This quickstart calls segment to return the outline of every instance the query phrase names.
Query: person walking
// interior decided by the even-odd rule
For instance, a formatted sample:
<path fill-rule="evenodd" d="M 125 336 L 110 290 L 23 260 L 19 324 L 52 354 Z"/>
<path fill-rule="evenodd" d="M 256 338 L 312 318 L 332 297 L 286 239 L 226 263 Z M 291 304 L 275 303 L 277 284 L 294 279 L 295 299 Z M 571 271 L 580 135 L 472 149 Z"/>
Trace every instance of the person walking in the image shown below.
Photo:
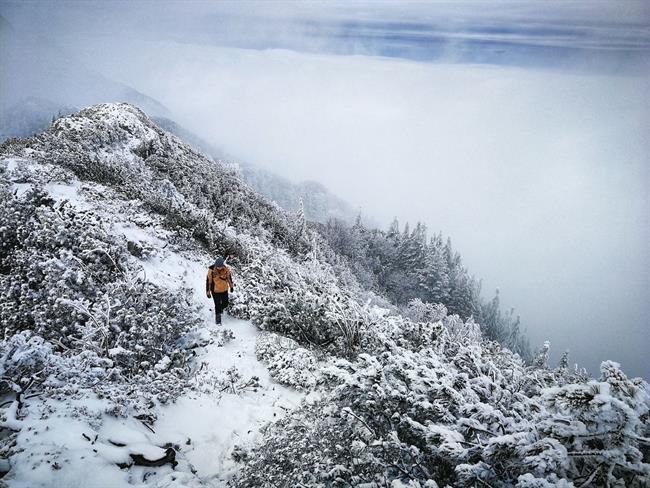
<path fill-rule="evenodd" d="M 215 307 L 215 324 L 221 324 L 221 315 L 224 309 L 228 306 L 229 300 L 228 292 L 233 292 L 234 286 L 230 269 L 226 266 L 223 257 L 218 257 L 213 265 L 209 266 L 206 281 L 206 294 L 208 298 L 213 298 Z"/>

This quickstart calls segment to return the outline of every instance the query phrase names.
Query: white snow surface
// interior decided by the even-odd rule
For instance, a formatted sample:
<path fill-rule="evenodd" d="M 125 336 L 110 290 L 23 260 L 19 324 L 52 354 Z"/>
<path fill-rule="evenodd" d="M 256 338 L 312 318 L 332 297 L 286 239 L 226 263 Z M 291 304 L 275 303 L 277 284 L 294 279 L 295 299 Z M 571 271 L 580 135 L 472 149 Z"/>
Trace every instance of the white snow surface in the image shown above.
<path fill-rule="evenodd" d="M 157 420 L 151 429 L 134 418 L 116 418 L 105 413 L 108 401 L 90 397 L 60 401 L 32 399 L 27 401 L 28 414 L 21 422 L 17 444 L 23 449 L 11 458 L 12 472 L 2 480 L 13 488 L 59 487 L 64 488 L 119 488 L 153 486 L 160 488 L 223 487 L 238 469 L 231 455 L 235 445 L 248 446 L 258 439 L 261 427 L 279 418 L 300 404 L 306 394 L 279 384 L 271 378 L 266 367 L 255 358 L 255 345 L 259 331 L 252 323 L 224 315 L 223 325 L 214 324 L 213 301 L 205 296 L 205 276 L 212 257 L 197 251 L 192 253 L 171 251 L 166 239 L 168 233 L 149 218 L 142 226 L 126 219 L 124 209 L 130 202 L 114 200 L 102 202 L 100 207 L 88 199 L 88 194 L 111 191 L 101 185 L 74 181 L 69 183 L 50 183 L 45 187 L 55 200 L 67 200 L 80 209 L 91 209 L 102 216 L 115 234 L 122 234 L 126 239 L 153 246 L 156 252 L 140 263 L 147 279 L 169 288 L 190 287 L 193 291 L 193 301 L 202 308 L 204 327 L 194 331 L 188 341 L 199 339 L 210 344 L 197 348 L 196 364 L 202 369 L 198 380 L 224 376 L 234 367 L 244 380 L 257 376 L 256 386 L 235 392 L 229 390 L 206 393 L 198 386 L 197 391 L 189 391 L 172 404 L 157 406 Z M 165 455 L 162 446 L 168 443 L 181 446 L 176 459 L 179 463 L 174 470 L 169 464 L 154 468 L 134 466 L 121 470 L 116 463 L 129 463 L 129 454 L 142 454 L 148 459 L 157 459 Z M 28 169 L 26 161 L 2 160 L 10 179 L 17 169 Z M 226 342 L 213 339 L 231 329 L 235 338 Z M 27 191 L 30 185 L 14 182 L 13 187 L 20 192 Z"/>
<path fill-rule="evenodd" d="M 183 445 L 189 436 L 192 442 L 185 454 L 202 479 L 210 480 L 220 487 L 236 470 L 236 463 L 229 457 L 235 444 L 246 445 L 255 440 L 261 426 L 267 422 L 279 418 L 287 411 L 299 404 L 302 397 L 301 393 L 289 389 L 272 381 L 266 368 L 256 360 L 254 348 L 257 329 L 248 322 L 226 317 L 223 327 L 229 327 L 235 332 L 235 339 L 221 348 L 213 344 L 205 348 L 203 359 L 210 371 L 226 371 L 234 365 L 244 377 L 259 376 L 261 387 L 256 391 L 249 391 L 239 394 L 225 394 L 219 398 L 212 395 L 198 394 L 186 396 L 163 410 L 156 424 L 158 434 L 172 442 Z"/>

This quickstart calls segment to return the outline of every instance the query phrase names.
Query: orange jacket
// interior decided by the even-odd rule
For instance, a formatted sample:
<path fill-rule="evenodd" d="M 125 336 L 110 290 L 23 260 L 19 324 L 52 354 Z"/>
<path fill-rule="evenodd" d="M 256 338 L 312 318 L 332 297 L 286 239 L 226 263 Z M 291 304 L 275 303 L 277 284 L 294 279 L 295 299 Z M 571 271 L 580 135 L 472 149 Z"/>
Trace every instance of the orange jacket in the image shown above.
<path fill-rule="evenodd" d="M 220 269 L 215 268 L 212 264 L 208 269 L 206 281 L 206 293 L 223 293 L 234 287 L 230 270 L 227 266 L 224 266 Z"/>

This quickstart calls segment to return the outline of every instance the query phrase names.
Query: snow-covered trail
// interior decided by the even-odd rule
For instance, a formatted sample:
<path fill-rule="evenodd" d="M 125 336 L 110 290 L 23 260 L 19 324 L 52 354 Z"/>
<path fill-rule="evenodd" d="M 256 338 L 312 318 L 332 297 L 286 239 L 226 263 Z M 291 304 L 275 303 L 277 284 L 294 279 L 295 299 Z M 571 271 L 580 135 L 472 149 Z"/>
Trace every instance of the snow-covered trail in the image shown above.
<path fill-rule="evenodd" d="M 270 377 L 267 370 L 255 357 L 255 341 L 258 330 L 249 322 L 226 317 L 223 327 L 231 327 L 236 338 L 221 348 L 214 344 L 207 346 L 201 358 L 210 371 L 225 375 L 227 370 L 236 367 L 245 381 L 256 375 L 259 379 L 259 387 L 238 393 L 225 392 L 220 396 L 201 394 L 189 394 L 170 406 L 163 409 L 156 425 L 158 435 L 182 446 L 184 455 L 196 470 L 198 476 L 216 486 L 221 486 L 236 471 L 236 465 L 231 456 L 233 448 L 236 444 L 244 445 L 254 441 L 262 425 L 280 417 L 286 410 L 295 407 L 300 401 L 302 394 L 275 383 Z M 186 446 L 188 437 L 192 443 Z"/>

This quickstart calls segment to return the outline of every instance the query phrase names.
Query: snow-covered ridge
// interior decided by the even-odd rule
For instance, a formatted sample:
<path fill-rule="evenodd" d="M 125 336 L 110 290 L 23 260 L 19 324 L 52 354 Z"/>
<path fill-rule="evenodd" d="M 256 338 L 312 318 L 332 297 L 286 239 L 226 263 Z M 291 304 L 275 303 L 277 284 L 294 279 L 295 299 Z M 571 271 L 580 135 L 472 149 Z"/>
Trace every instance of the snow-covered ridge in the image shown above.
<path fill-rule="evenodd" d="M 12 486 L 97 486 L 109 479 L 113 486 L 360 486 L 513 486 L 524 487 L 612 485 L 643 486 L 648 483 L 650 387 L 641 379 L 628 379 L 615 362 L 603 362 L 601 378 L 593 379 L 568 365 L 548 366 L 548 349 L 543 349 L 530 367 L 509 350 L 485 339 L 476 323 L 448 315 L 445 306 L 414 302 L 400 312 L 360 286 L 346 265 L 304 221 L 268 203 L 221 166 L 155 126 L 141 111 L 125 104 L 104 104 L 61 119 L 41 135 L 0 145 L 0 196 L 5 213 L 0 214 L 0 304 L 2 389 L 0 451 L 2 482 Z M 235 276 L 236 290 L 225 329 L 215 329 L 203 287 L 205 268 L 217 253 L 228 257 Z"/>

